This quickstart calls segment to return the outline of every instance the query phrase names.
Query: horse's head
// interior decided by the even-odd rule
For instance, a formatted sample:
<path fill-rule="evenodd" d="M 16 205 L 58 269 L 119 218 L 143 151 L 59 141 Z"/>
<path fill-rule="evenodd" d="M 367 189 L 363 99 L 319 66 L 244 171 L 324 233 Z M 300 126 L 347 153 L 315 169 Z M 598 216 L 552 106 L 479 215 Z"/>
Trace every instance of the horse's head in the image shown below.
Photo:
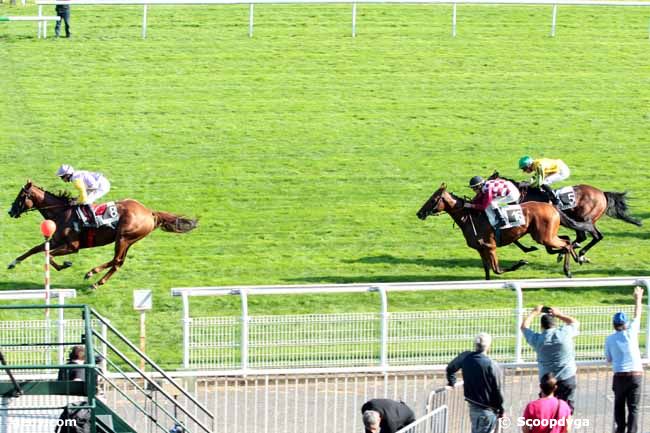
<path fill-rule="evenodd" d="M 441 185 L 433 194 L 424 204 L 416 214 L 419 219 L 424 220 L 431 215 L 435 215 L 446 210 L 446 206 L 445 200 L 443 200 L 443 196 L 448 195 L 446 188 L 446 184 L 442 183 Z"/>
<path fill-rule="evenodd" d="M 28 181 L 21 189 L 13 203 L 8 213 L 13 218 L 18 218 L 25 212 L 30 209 L 34 207 L 34 202 L 32 197 L 33 193 L 33 185 L 31 181 Z"/>

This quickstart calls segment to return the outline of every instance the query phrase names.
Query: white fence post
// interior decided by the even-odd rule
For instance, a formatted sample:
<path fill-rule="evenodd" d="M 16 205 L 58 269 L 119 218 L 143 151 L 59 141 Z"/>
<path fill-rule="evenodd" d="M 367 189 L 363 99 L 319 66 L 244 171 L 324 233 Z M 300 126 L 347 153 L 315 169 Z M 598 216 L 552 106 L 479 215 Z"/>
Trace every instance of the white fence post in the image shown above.
<path fill-rule="evenodd" d="M 243 289 L 238 291 L 241 298 L 241 307 L 242 311 L 241 318 L 241 346 L 240 350 L 241 356 L 241 369 L 245 371 L 248 369 L 249 359 L 249 317 L 248 312 L 247 293 L 247 289 Z"/>
<path fill-rule="evenodd" d="M 190 355 L 189 351 L 190 339 L 190 328 L 191 320 L 189 316 L 189 300 L 187 292 L 182 293 L 183 315 L 183 368 L 188 370 L 190 361 L 189 359 Z"/>
<path fill-rule="evenodd" d="M 388 309 L 388 304 L 386 288 L 382 286 L 371 287 L 371 290 L 379 292 L 381 301 L 380 322 L 380 366 L 384 368 L 388 367 L 388 320 L 389 316 Z"/>
<path fill-rule="evenodd" d="M 557 4 L 555 4 L 554 6 L 553 4 L 552 20 L 551 37 L 554 37 L 555 35 L 556 28 L 557 14 Z"/>
<path fill-rule="evenodd" d="M 143 13 L 142 32 L 142 38 L 144 39 L 146 38 L 147 26 L 147 16 L 148 6 L 149 5 L 145 4 L 143 6 Z"/>
<path fill-rule="evenodd" d="M 38 38 L 41 38 L 42 36 L 43 22 L 41 21 L 39 21 L 37 27 L 37 33 Z M 41 17 L 42 15 L 43 6 L 39 4 L 38 9 L 38 16 Z"/>
<path fill-rule="evenodd" d="M 64 353 L 64 349 L 63 344 L 65 340 L 65 331 L 64 312 L 64 308 L 58 308 L 58 343 L 60 344 L 58 348 L 58 361 L 59 365 L 65 364 Z M 59 305 L 64 305 L 65 301 L 65 297 L 63 293 L 59 292 L 57 297 Z"/>
<path fill-rule="evenodd" d="M 249 36 L 251 39 L 253 35 L 254 17 L 254 5 L 252 2 L 249 6 Z"/>
<path fill-rule="evenodd" d="M 515 358 L 514 362 L 519 363 L 523 361 L 521 361 L 522 343 L 522 334 L 520 331 L 520 325 L 523 318 L 524 311 L 523 306 L 523 295 L 522 290 L 519 284 L 515 282 L 511 282 L 506 285 L 510 287 L 516 292 L 516 319 L 514 328 L 515 334 Z"/>
<path fill-rule="evenodd" d="M 356 37 L 356 22 L 357 8 L 357 4 L 355 3 L 353 3 L 352 16 L 352 37 Z"/>
<path fill-rule="evenodd" d="M 453 3 L 452 20 L 452 37 L 456 37 L 456 32 L 457 14 L 457 4 L 455 3 Z"/>

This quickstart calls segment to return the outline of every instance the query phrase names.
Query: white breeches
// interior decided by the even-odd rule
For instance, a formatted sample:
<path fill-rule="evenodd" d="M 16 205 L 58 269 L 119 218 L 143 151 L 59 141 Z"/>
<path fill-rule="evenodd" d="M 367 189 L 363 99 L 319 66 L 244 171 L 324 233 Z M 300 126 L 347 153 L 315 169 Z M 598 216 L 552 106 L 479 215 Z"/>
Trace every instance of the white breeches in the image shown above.
<path fill-rule="evenodd" d="M 520 193 L 517 189 L 510 194 L 503 197 L 499 197 L 492 199 L 489 206 L 494 209 L 505 206 L 511 203 L 517 203 L 520 198 Z"/>
<path fill-rule="evenodd" d="M 543 184 L 549 185 L 553 183 L 567 179 L 570 175 L 570 171 L 566 164 L 560 164 L 559 167 L 560 171 L 558 173 L 552 174 L 548 176 L 544 179 Z"/>

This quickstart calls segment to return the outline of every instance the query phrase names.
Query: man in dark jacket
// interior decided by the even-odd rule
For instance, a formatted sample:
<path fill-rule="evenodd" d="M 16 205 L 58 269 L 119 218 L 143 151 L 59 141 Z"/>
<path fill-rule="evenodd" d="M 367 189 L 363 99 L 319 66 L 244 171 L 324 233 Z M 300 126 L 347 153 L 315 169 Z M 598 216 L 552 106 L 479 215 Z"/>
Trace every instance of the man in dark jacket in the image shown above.
<path fill-rule="evenodd" d="M 447 371 L 448 386 L 454 387 L 456 380 L 455 373 L 460 369 L 463 374 L 465 399 L 469 404 L 472 433 L 490 433 L 495 429 L 498 419 L 504 415 L 504 401 L 500 386 L 501 370 L 486 354 L 491 344 L 491 336 L 486 333 L 481 333 L 475 339 L 475 351 L 463 352 L 448 364 Z"/>
<path fill-rule="evenodd" d="M 395 433 L 399 430 L 415 421 L 415 416 L 413 411 L 404 402 L 387 399 L 371 399 L 362 406 L 361 410 L 363 417 L 363 421 L 366 433 Z"/>

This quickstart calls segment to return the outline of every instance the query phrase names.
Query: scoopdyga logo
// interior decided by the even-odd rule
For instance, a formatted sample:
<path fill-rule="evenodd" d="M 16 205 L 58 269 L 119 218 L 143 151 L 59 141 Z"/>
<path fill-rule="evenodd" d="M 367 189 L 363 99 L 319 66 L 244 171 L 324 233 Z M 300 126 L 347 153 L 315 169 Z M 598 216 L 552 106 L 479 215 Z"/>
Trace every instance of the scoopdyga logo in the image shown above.
<path fill-rule="evenodd" d="M 510 429 L 514 426 L 516 432 L 525 426 L 531 429 L 534 427 L 540 427 L 551 430 L 556 427 L 571 427 L 572 430 L 591 426 L 589 419 L 584 418 L 556 419 L 527 419 L 523 417 L 519 417 L 514 420 L 507 416 L 498 419 L 498 424 L 500 428 L 500 431 L 506 431 Z"/>

